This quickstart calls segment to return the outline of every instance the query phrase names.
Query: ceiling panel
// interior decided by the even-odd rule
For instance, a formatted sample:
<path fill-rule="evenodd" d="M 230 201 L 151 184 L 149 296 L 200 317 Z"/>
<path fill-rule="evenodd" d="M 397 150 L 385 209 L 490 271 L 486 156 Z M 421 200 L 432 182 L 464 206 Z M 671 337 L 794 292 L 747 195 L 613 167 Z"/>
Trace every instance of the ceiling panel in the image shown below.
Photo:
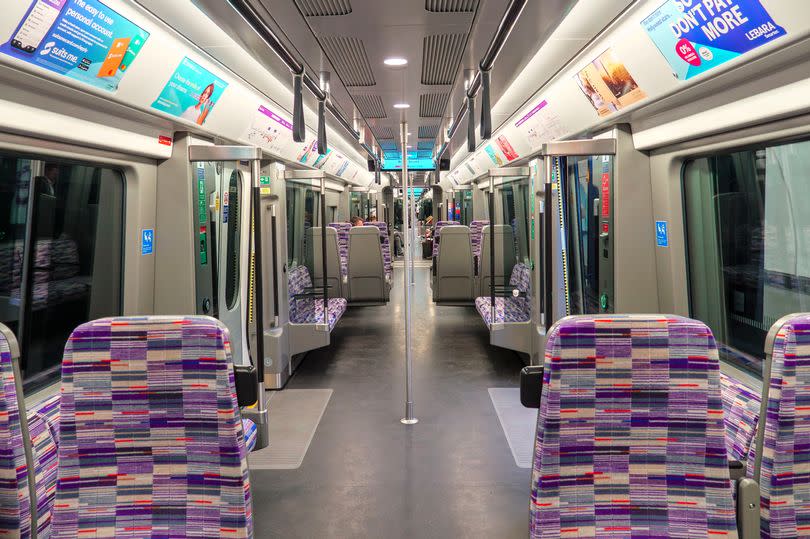
<path fill-rule="evenodd" d="M 352 13 L 352 6 L 350 0 L 295 0 L 296 4 L 303 14 L 308 17 L 343 16 Z"/>
<path fill-rule="evenodd" d="M 445 33 L 424 37 L 423 48 L 422 85 L 449 85 L 453 83 L 466 43 L 466 35 L 462 33 Z"/>
<path fill-rule="evenodd" d="M 365 46 L 362 40 L 358 38 L 335 35 L 321 36 L 321 41 L 324 51 L 340 75 L 341 79 L 346 86 L 353 87 L 361 86 L 366 87 L 376 85 L 374 73 L 369 61 Z"/>
<path fill-rule="evenodd" d="M 443 93 L 436 93 L 422 94 L 420 97 L 420 117 L 425 118 L 441 118 L 445 111 L 449 97 L 449 92 Z"/>
<path fill-rule="evenodd" d="M 477 0 L 425 0 L 425 9 L 430 12 L 443 13 L 471 13 L 475 11 Z"/>
<path fill-rule="evenodd" d="M 421 125 L 418 130 L 418 137 L 421 139 L 435 139 L 438 134 L 439 125 Z"/>
<path fill-rule="evenodd" d="M 387 113 L 381 96 L 368 94 L 360 94 L 354 96 L 354 101 L 359 112 L 367 119 L 382 119 L 387 118 Z"/>

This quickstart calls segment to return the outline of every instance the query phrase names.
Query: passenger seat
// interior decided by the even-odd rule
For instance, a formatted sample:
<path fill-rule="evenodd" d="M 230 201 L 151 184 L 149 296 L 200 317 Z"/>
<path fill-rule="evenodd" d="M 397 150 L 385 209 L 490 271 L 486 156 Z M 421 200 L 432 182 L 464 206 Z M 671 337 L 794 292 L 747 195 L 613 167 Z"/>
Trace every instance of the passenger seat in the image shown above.
<path fill-rule="evenodd" d="M 766 346 L 766 361 L 770 363 L 770 373 L 766 420 L 764 428 L 764 443 L 757 456 L 761 463 L 761 477 L 754 477 L 761 487 L 761 537 L 773 539 L 804 537 L 810 536 L 810 313 L 789 315 L 776 323 L 769 333 Z"/>
<path fill-rule="evenodd" d="M 389 298 L 391 279 L 386 275 L 380 230 L 375 226 L 366 226 L 353 227 L 349 235 L 348 278 L 348 298 L 350 302 L 377 303 L 386 303 Z"/>
<path fill-rule="evenodd" d="M 475 283 L 472 250 L 470 240 L 470 229 L 465 226 L 452 226 L 445 229 L 442 233 L 442 242 L 439 248 L 436 263 L 436 274 L 433 281 L 433 301 L 438 302 L 470 302 L 474 300 Z"/>
<path fill-rule="evenodd" d="M 348 252 L 349 233 L 352 227 L 351 223 L 339 222 L 331 223 L 328 226 L 336 229 L 337 233 L 338 248 L 341 264 L 341 275 L 346 278 L 347 274 Z"/>
<path fill-rule="evenodd" d="M 389 237 L 387 224 L 384 222 L 372 221 L 367 223 L 367 225 L 377 227 L 380 233 L 381 244 L 385 269 L 385 273 L 389 281 L 392 279 L 393 269 L 393 265 L 392 250 Z"/>
<path fill-rule="evenodd" d="M 101 319 L 76 328 L 68 341 L 62 365 L 62 393 L 59 444 L 59 468 L 51 537 L 59 539 L 82 537 L 252 537 L 253 530 L 250 486 L 243 429 L 236 397 L 228 331 L 223 324 L 209 317 L 146 316 Z"/>
<path fill-rule="evenodd" d="M 25 405 L 22 399 L 20 382 L 14 364 L 19 358 L 19 347 L 12 333 L 7 327 L 0 325 L 0 375 L 2 379 L 0 390 L 0 536 L 25 538 L 30 537 L 32 524 L 31 495 L 28 464 L 31 459 L 26 453 L 23 435 L 24 429 L 20 413 L 20 407 Z"/>
<path fill-rule="evenodd" d="M 540 411 L 538 417 L 531 488 L 530 533 L 532 538 L 589 537 L 655 537 L 660 538 L 737 537 L 728 459 L 725 447 L 718 354 L 711 331 L 700 322 L 674 316 L 656 315 L 574 316 L 557 321 L 547 336 Z"/>

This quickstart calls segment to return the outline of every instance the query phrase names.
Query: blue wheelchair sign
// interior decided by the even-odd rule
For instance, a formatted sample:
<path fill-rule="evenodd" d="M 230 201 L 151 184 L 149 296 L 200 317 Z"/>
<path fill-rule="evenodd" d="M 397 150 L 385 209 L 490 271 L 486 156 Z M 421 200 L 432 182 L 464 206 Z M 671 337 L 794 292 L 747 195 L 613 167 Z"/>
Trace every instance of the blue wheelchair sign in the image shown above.
<path fill-rule="evenodd" d="M 668 247 L 668 225 L 667 221 L 656 221 L 656 242 L 658 247 Z"/>
<path fill-rule="evenodd" d="M 154 246 L 154 229 L 142 229 L 142 255 L 148 255 L 153 254 Z"/>

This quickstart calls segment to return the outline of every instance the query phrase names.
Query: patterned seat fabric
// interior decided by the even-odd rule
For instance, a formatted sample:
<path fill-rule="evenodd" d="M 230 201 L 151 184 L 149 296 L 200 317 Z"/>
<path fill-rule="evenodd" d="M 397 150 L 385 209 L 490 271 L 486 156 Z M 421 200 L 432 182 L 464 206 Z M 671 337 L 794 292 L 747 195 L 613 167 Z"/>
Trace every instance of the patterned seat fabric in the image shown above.
<path fill-rule="evenodd" d="M 154 317 L 104 318 L 76 328 L 66 346 L 62 367 L 59 446 L 58 453 L 59 466 L 51 536 L 55 538 L 170 537 L 216 538 L 223 537 L 252 538 L 252 518 L 250 488 L 242 424 L 236 398 L 228 332 L 224 325 L 210 317 Z"/>
<path fill-rule="evenodd" d="M 440 232 L 443 227 L 448 226 L 459 225 L 460 223 L 453 221 L 438 221 L 435 225 L 434 229 L 433 238 L 433 244 L 432 257 L 435 258 L 438 256 L 438 252 L 440 240 Z"/>
<path fill-rule="evenodd" d="M 474 260 L 480 259 L 481 250 L 482 246 L 481 246 L 483 227 L 489 224 L 489 220 L 473 220 L 470 224 L 470 232 L 472 251 Z M 475 265 L 477 268 L 477 261 Z"/>
<path fill-rule="evenodd" d="M 495 297 L 495 323 L 526 322 L 531 321 L 531 305 L 532 301 L 531 288 L 531 270 L 524 263 L 517 263 L 513 268 L 510 280 L 510 286 L 522 291 L 526 296 L 511 297 Z M 491 328 L 492 322 L 491 298 L 487 296 L 476 298 L 475 302 L 476 308 L 487 326 Z"/>
<path fill-rule="evenodd" d="M 28 412 L 29 426 L 29 432 L 31 436 L 35 467 L 38 523 L 37 527 L 39 537 L 49 537 L 51 532 L 52 514 L 57 480 L 58 466 L 58 447 L 59 395 L 56 395 Z"/>
<path fill-rule="evenodd" d="M 754 443 L 760 411 L 761 394 L 754 391 L 739 381 L 721 372 L 720 376 L 722 393 L 726 435 L 726 446 L 730 459 L 746 462 L 749 476 L 753 473 L 754 457 L 753 459 Z"/>
<path fill-rule="evenodd" d="M 579 537 L 667 538 L 736 537 L 736 525 L 724 438 L 718 355 L 711 331 L 702 323 L 678 317 L 631 316 L 581 316 L 564 318 L 549 331 L 546 346 L 541 406 L 538 416 L 530 508 L 530 533 L 533 538 Z"/>
<path fill-rule="evenodd" d="M 304 293 L 306 288 L 313 286 L 307 266 L 299 265 L 288 271 L 289 314 L 290 322 L 297 324 L 314 324 L 323 323 L 324 317 L 323 307 L 324 302 L 322 297 L 295 297 L 296 295 Z M 345 312 L 348 304 L 346 298 L 335 298 L 329 297 L 327 313 L 330 332 Z"/>
<path fill-rule="evenodd" d="M 760 483 L 761 495 L 761 537 L 766 538 L 790 538 L 810 536 L 810 433 L 810 368 L 810 314 L 799 314 L 792 317 L 780 328 L 774 342 L 773 348 Z"/>
<path fill-rule="evenodd" d="M 384 265 L 386 277 L 390 280 L 392 278 L 393 270 L 393 264 L 387 224 L 384 222 L 372 221 L 365 224 L 371 226 L 375 226 L 380 230 L 382 254 L 383 254 Z"/>
<path fill-rule="evenodd" d="M 11 346 L 7 339 L 0 332 L 0 377 L 2 377 L 2 386 L 0 390 L 0 536 L 28 538 L 31 533 L 31 501 L 29 492 L 28 469 L 23 442 L 19 408 L 12 361 Z"/>
<path fill-rule="evenodd" d="M 330 223 L 328 226 L 336 229 L 337 233 L 339 254 L 341 262 L 341 275 L 345 277 L 348 275 L 348 255 L 349 233 L 352 227 L 350 223 L 337 222 L 335 223 Z"/>

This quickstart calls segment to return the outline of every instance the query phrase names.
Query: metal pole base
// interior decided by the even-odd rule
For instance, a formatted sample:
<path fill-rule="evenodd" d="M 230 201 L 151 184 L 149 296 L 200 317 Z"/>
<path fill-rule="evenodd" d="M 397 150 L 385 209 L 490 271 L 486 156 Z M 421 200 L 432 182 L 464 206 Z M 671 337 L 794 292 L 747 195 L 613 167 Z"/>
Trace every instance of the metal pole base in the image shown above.
<path fill-rule="evenodd" d="M 416 418 L 412 418 L 410 419 L 406 418 L 402 418 L 400 421 L 402 424 L 409 425 L 417 424 L 419 420 Z"/>

